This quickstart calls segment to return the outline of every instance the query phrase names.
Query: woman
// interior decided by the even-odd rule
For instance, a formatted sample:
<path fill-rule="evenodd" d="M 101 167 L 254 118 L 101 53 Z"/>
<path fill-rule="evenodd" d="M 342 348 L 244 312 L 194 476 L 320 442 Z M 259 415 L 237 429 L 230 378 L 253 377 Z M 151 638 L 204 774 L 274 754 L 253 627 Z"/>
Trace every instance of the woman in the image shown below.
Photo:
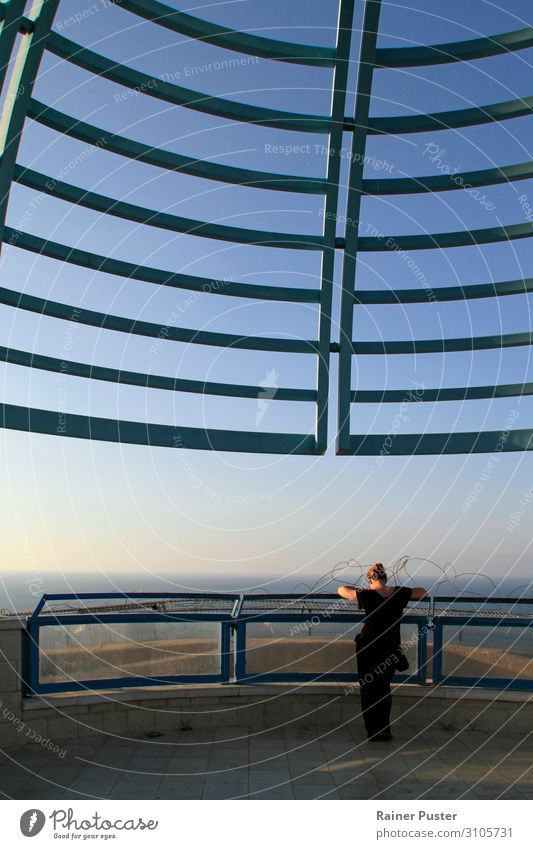
<path fill-rule="evenodd" d="M 399 662 L 401 641 L 400 622 L 403 611 L 409 600 L 418 600 L 427 596 L 427 591 L 422 587 L 413 588 L 397 586 L 387 587 L 387 575 L 382 563 L 376 563 L 367 573 L 369 590 L 361 590 L 351 586 L 341 586 L 338 590 L 339 595 L 345 599 L 358 602 L 359 608 L 365 611 L 363 628 L 356 638 L 356 652 L 363 718 L 369 739 L 374 743 L 393 739 L 390 729 L 391 696 L 390 683 Z"/>

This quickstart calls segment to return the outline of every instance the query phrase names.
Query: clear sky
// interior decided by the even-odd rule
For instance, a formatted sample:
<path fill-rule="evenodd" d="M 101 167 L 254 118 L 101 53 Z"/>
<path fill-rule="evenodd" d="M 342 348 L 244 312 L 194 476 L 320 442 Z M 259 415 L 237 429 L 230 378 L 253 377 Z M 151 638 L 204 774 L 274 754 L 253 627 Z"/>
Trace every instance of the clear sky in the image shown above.
<path fill-rule="evenodd" d="M 497 578 L 530 576 L 533 507 L 533 455 L 512 454 L 378 459 L 335 456 L 336 364 L 332 357 L 329 449 L 324 457 L 285 457 L 159 449 L 0 431 L 2 464 L 0 557 L 4 571 L 104 572 L 241 575 L 294 573 L 295 581 L 349 559 L 389 564 L 405 553 Z M 325 175 L 325 136 L 237 124 L 178 107 L 91 75 L 46 53 L 34 93 L 35 98 L 99 127 L 172 151 L 238 166 L 290 174 Z M 332 71 L 245 57 L 242 64 L 228 63 L 236 54 L 181 38 L 101 0 L 63 0 L 53 28 L 63 36 L 132 67 L 204 93 L 279 109 L 328 114 Z M 243 227 L 320 234 L 323 221 L 320 197 L 230 186 L 165 171 L 98 150 L 27 120 L 18 161 L 31 168 L 101 194 L 180 215 Z M 131 262 L 244 283 L 318 287 L 319 252 L 239 246 L 137 225 L 46 197 L 33 206 L 34 191 L 17 185 L 12 190 L 7 224 L 40 236 Z M 91 271 L 4 246 L 0 268 L 0 286 L 79 306 L 143 320 L 232 333 L 317 338 L 317 307 L 187 292 Z M 154 340 L 76 325 L 0 306 L 0 345 L 81 362 L 188 378 L 312 388 L 316 379 L 313 356 L 240 351 Z M 1 364 L 2 398 L 7 403 L 131 420 L 250 430 L 312 432 L 314 405 L 272 400 L 260 411 L 257 401 L 188 395 L 90 381 Z M 457 109 L 529 96 L 533 90 L 532 49 L 481 61 L 374 73 L 372 116 Z M 366 165 L 366 177 L 439 174 L 444 166 L 461 171 L 530 160 L 533 116 L 465 130 L 368 139 L 367 153 L 388 166 Z M 531 220 L 532 180 L 482 189 L 480 199 L 461 190 L 430 196 L 368 198 L 362 203 L 360 233 L 419 233 L 489 227 Z M 357 340 L 461 337 L 531 331 L 530 295 L 476 301 L 356 308 L 354 328 Z M 529 347 L 468 353 L 354 358 L 352 388 L 465 386 L 533 380 Z M 394 2 L 382 4 L 379 46 L 395 46 L 452 41 L 509 31 L 531 24 L 530 0 Z M 174 7 L 213 21 L 275 38 L 327 45 L 334 44 L 337 0 L 278 0 L 211 3 L 194 8 L 173 0 Z M 530 239 L 498 245 L 415 252 L 414 258 L 432 287 L 520 279 L 533 275 Z M 513 399 L 410 405 L 400 433 L 532 427 L 533 400 Z M 418 282 L 399 256 L 371 252 L 359 257 L 357 288 L 415 288 Z M 354 405 L 352 433 L 388 433 L 399 405 Z M 348 106 L 352 108 L 361 11 L 357 8 Z M 337 339 L 340 255 L 335 270 L 333 340 Z M 423 576 L 438 574 L 420 566 Z"/>

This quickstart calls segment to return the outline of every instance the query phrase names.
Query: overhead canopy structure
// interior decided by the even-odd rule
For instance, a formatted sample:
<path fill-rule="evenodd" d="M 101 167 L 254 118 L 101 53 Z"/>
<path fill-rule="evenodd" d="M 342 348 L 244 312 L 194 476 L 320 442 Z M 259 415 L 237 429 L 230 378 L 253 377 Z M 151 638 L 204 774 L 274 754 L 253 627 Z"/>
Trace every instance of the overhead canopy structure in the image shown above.
<path fill-rule="evenodd" d="M 533 384 L 519 375 L 511 382 L 424 387 L 414 398 L 412 388 L 362 388 L 353 386 L 354 361 L 364 370 L 365 358 L 452 353 L 531 346 L 533 335 L 528 324 L 520 332 L 452 337 L 365 340 L 357 337 L 356 309 L 393 307 L 404 312 L 421 304 L 505 299 L 533 291 L 533 278 L 470 281 L 429 288 L 413 256 L 418 251 L 441 251 L 520 240 L 532 236 L 532 220 L 451 231 L 398 234 L 360 226 L 362 204 L 369 198 L 393 199 L 395 210 L 408 209 L 413 196 L 458 192 L 533 179 L 533 162 L 501 163 L 497 148 L 490 153 L 494 168 L 443 169 L 419 176 L 365 177 L 369 139 L 429 134 L 437 146 L 441 133 L 532 116 L 533 97 L 472 105 L 459 109 L 373 117 L 373 85 L 377 72 L 393 77 L 408 69 L 469 63 L 526 50 L 533 46 L 533 27 L 451 43 L 378 48 L 380 0 L 340 0 L 334 47 L 295 43 L 226 28 L 151 0 L 116 0 L 117 14 L 134 16 L 140 34 L 144 27 L 161 28 L 183 42 L 191 40 L 241 56 L 329 71 L 331 104 L 329 114 L 311 114 L 255 105 L 189 88 L 166 76 L 155 76 L 112 57 L 112 42 L 101 52 L 62 35 L 71 30 L 58 20 L 59 0 L 36 0 L 26 16 L 24 0 L 1 3 L 0 72 L 3 106 L 0 142 L 0 225 L 3 245 L 65 264 L 132 281 L 219 298 L 225 309 L 231 299 L 251 299 L 260 304 L 283 303 L 317 311 L 316 338 L 302 338 L 299 328 L 277 336 L 236 333 L 178 326 L 175 320 L 147 321 L 1 287 L 0 305 L 81 326 L 212 350 L 236 350 L 244 359 L 250 351 L 313 358 L 316 385 L 287 387 L 225 382 L 107 366 L 4 345 L 0 347 L 1 362 L 74 378 L 196 395 L 313 405 L 315 428 L 303 433 L 161 423 L 82 414 L 2 403 L 0 420 L 5 428 L 70 437 L 157 446 L 287 454 L 323 455 L 328 446 L 328 402 L 337 396 L 337 450 L 338 454 L 403 455 L 532 450 L 533 428 L 492 429 L 413 433 L 351 433 L 350 413 L 360 405 L 479 400 L 533 395 Z M 183 154 L 109 130 L 34 98 L 34 87 L 43 78 L 43 56 L 55 56 L 67 74 L 88 73 L 176 110 L 191 110 L 231 124 L 279 130 L 289 139 L 307 136 L 326 150 L 324 176 L 251 169 Z M 29 120 L 50 131 L 133 163 L 245 190 L 288 193 L 307 204 L 321 199 L 322 232 L 284 232 L 189 217 L 123 200 L 105 192 L 83 189 L 70 180 L 23 165 L 18 154 Z M 235 245 L 294 252 L 300 258 L 311 252 L 320 256 L 320 271 L 315 287 L 226 280 L 219 287 L 213 278 L 114 257 L 88 248 L 33 234 L 30 227 L 8 224 L 8 202 L 13 184 L 32 191 L 37 198 L 51 197 L 114 221 Z M 364 288 L 359 285 L 361 261 L 367 269 L 382 252 L 399 255 L 415 273 L 413 286 Z M 350 72 L 356 64 L 354 109 L 350 97 Z M 334 388 L 330 365 L 338 357 L 338 384 Z M 353 23 L 360 6 L 364 7 L 360 34 Z M 350 165 L 343 185 L 342 162 Z"/>

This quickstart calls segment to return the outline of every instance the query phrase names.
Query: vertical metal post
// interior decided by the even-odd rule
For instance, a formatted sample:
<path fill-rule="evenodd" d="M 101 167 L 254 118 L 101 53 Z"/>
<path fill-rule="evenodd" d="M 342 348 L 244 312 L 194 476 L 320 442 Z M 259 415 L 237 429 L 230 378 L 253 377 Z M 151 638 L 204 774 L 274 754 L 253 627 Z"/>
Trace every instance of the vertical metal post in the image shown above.
<path fill-rule="evenodd" d="M 246 623 L 241 621 L 237 622 L 235 634 L 235 678 L 237 682 L 244 680 L 246 673 Z"/>
<path fill-rule="evenodd" d="M 354 0 L 340 0 L 337 34 L 336 55 L 333 78 L 331 110 L 332 122 L 328 140 L 326 191 L 324 205 L 323 245 L 321 264 L 320 305 L 318 340 L 316 429 L 316 451 L 320 454 L 325 453 L 327 446 L 330 349 L 332 299 L 337 213 L 338 209 L 339 181 L 347 86 L 354 7 Z"/>
<path fill-rule="evenodd" d="M 433 634 L 433 647 L 432 670 L 433 686 L 442 682 L 442 661 L 443 639 L 443 621 L 437 617 L 435 621 L 435 628 Z"/>
<path fill-rule="evenodd" d="M 418 660 L 417 683 L 423 684 L 427 684 L 427 673 L 426 669 L 427 659 L 427 623 L 418 623 L 418 643 L 417 656 Z"/>
<path fill-rule="evenodd" d="M 13 49 L 18 32 L 25 5 L 25 0 L 10 0 L 10 2 L 2 3 L 2 9 L 1 11 L 3 16 L 0 27 L 0 92 L 3 88 Z"/>
<path fill-rule="evenodd" d="M 35 0 L 28 16 L 29 26 L 25 31 L 15 57 L 13 70 L 8 87 L 0 121 L 0 246 L 1 247 L 9 197 L 22 132 L 36 77 L 45 46 L 46 39 L 49 34 L 60 0 Z M 20 18 L 18 22 L 22 25 L 24 19 Z M 17 25 L 13 21 L 13 29 Z"/>
<path fill-rule="evenodd" d="M 355 276 L 357 257 L 362 186 L 370 101 L 380 9 L 380 0 L 366 0 L 359 63 L 352 145 L 351 149 L 346 221 L 352 224 L 345 229 L 345 246 L 343 260 L 340 323 L 340 349 L 339 354 L 337 454 L 350 453 L 350 412 L 351 366 Z"/>
<path fill-rule="evenodd" d="M 39 684 L 40 670 L 39 643 L 39 636 L 40 626 L 37 622 L 29 620 L 27 623 L 27 628 L 24 636 L 26 644 L 26 648 L 24 653 L 25 669 L 23 676 L 26 694 L 31 695 L 39 692 L 40 688 Z"/>
<path fill-rule="evenodd" d="M 220 669 L 221 682 L 228 683 L 230 676 L 230 635 L 231 623 L 227 622 L 221 622 L 221 646 Z"/>

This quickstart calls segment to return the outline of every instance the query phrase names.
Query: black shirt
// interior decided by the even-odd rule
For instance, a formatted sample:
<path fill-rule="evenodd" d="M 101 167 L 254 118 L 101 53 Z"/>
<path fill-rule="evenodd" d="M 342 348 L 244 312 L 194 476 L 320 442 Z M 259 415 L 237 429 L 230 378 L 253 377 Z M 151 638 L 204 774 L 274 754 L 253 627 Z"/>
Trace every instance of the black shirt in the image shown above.
<path fill-rule="evenodd" d="M 365 642 L 376 641 L 381 644 L 397 647 L 401 644 L 400 621 L 404 609 L 411 598 L 411 587 L 394 586 L 392 593 L 386 597 L 374 590 L 356 590 L 357 598 L 360 609 L 364 609 L 365 613 L 364 623 L 361 633 L 361 640 Z"/>

